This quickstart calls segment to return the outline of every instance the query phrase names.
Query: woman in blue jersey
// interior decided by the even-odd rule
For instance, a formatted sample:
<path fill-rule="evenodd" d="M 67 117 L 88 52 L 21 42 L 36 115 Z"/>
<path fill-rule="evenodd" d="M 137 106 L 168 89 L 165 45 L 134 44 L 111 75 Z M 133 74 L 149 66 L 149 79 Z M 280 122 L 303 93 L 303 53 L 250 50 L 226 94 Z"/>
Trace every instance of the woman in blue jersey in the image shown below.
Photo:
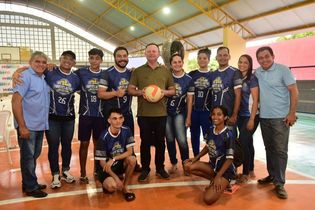
<path fill-rule="evenodd" d="M 238 67 L 242 75 L 243 84 L 241 91 L 241 103 L 239 112 L 238 116 L 237 125 L 240 133 L 239 138 L 241 142 L 244 154 L 243 166 L 243 170 L 242 175 L 238 180 L 240 183 L 244 183 L 248 181 L 248 178 L 255 178 L 254 169 L 254 156 L 253 135 L 258 125 L 259 121 L 258 110 L 259 90 L 258 81 L 256 77 L 252 72 L 253 64 L 252 59 L 249 55 L 245 54 L 240 57 L 238 63 Z"/>
<path fill-rule="evenodd" d="M 191 139 L 193 151 L 194 156 L 198 155 L 200 151 L 200 126 L 204 135 L 207 132 L 211 124 L 210 123 L 208 117 L 210 115 L 211 91 L 212 82 L 211 76 L 211 72 L 208 67 L 210 59 L 211 51 L 206 48 L 198 51 L 198 61 L 199 69 L 190 72 L 189 74 L 192 78 L 189 89 L 187 95 L 187 102 L 188 106 L 187 115 L 186 126 L 190 127 L 191 135 Z"/>
<path fill-rule="evenodd" d="M 212 122 L 214 126 L 210 128 L 209 132 L 205 136 L 205 142 L 206 144 L 200 153 L 196 156 L 184 162 L 185 171 L 188 173 L 203 177 L 211 181 L 210 182 L 209 186 L 205 188 L 204 200 L 206 204 L 210 205 L 219 199 L 219 198 L 229 184 L 230 180 L 235 179 L 235 168 L 233 164 L 234 152 L 235 140 L 234 142 L 232 131 L 227 128 L 225 124 L 228 118 L 228 111 L 223 105 L 213 107 L 211 115 Z M 209 162 L 200 161 L 201 157 L 207 154 L 208 153 L 210 160 Z"/>
<path fill-rule="evenodd" d="M 182 162 L 189 158 L 189 154 L 188 147 L 185 124 L 187 107 L 186 101 L 186 97 L 189 86 L 191 79 L 191 77 L 186 74 L 183 69 L 183 61 L 182 57 L 178 54 L 173 54 L 170 60 L 171 68 L 176 90 L 176 94 L 168 99 L 167 104 L 167 111 L 168 113 L 166 127 L 166 134 L 167 146 L 168 152 L 172 166 L 169 170 L 169 173 L 174 173 L 177 169 L 177 165 L 178 161 L 176 157 L 176 149 L 175 140 L 176 138 L 179 148 Z"/>

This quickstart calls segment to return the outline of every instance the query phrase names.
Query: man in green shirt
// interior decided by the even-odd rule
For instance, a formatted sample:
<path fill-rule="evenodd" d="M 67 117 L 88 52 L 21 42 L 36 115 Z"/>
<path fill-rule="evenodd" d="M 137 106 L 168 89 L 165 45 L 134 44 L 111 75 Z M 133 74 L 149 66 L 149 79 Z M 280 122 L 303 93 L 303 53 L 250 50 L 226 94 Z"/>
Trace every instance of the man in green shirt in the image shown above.
<path fill-rule="evenodd" d="M 156 149 L 155 154 L 156 175 L 167 180 L 169 178 L 169 174 L 164 170 L 165 148 L 165 133 L 167 112 L 166 107 L 166 98 L 175 94 L 175 87 L 171 72 L 164 66 L 161 66 L 157 61 L 160 54 L 159 47 L 155 43 L 151 43 L 146 46 L 145 55 L 147 59 L 147 63 L 135 69 L 131 77 L 128 89 L 128 93 L 134 96 L 138 96 L 138 109 L 137 113 L 140 130 L 140 134 L 141 142 L 140 151 L 142 171 L 138 179 L 138 181 L 142 182 L 147 180 L 150 170 L 150 160 L 151 162 L 150 146 L 154 145 Z M 150 102 L 143 97 L 145 88 L 150 85 L 156 85 L 160 87 L 162 91 L 162 94 L 160 100 L 156 102 Z"/>

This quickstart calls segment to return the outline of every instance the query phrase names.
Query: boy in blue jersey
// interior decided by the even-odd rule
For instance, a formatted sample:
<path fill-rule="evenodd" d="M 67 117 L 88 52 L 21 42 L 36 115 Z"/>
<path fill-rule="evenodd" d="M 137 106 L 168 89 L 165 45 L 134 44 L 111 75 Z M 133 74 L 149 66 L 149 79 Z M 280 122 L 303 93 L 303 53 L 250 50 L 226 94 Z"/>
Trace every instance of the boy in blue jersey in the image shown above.
<path fill-rule="evenodd" d="M 123 192 L 124 197 L 127 201 L 131 201 L 135 199 L 135 194 L 128 189 L 128 184 L 131 178 L 134 169 L 136 164 L 136 158 L 132 155 L 133 151 L 133 147 L 135 143 L 132 133 L 128 127 L 124 127 L 123 124 L 124 119 L 122 111 L 118 108 L 112 108 L 109 112 L 108 122 L 110 126 L 102 132 L 96 148 L 95 155 L 95 160 L 97 160 L 97 168 L 98 178 L 101 183 L 104 190 L 110 193 L 120 190 Z M 118 176 L 125 174 L 123 184 Z"/>
<path fill-rule="evenodd" d="M 228 118 L 227 125 L 231 126 L 230 128 L 233 132 L 235 139 L 237 135 L 236 126 L 237 117 L 240 105 L 241 98 L 241 94 L 242 80 L 241 73 L 236 68 L 229 66 L 230 54 L 229 48 L 225 47 L 218 47 L 216 58 L 219 64 L 219 68 L 213 72 L 212 81 L 212 106 L 222 105 L 228 109 Z"/>
<path fill-rule="evenodd" d="M 90 141 L 91 135 L 93 136 L 94 151 L 95 149 L 96 142 L 102 132 L 106 126 L 103 109 L 103 102 L 97 96 L 98 87 L 102 72 L 100 66 L 103 60 L 103 53 L 101 49 L 92 48 L 88 53 L 90 66 L 78 69 L 74 72 L 79 76 L 81 83 L 80 102 L 79 113 L 79 117 L 78 138 L 80 141 L 80 146 L 79 153 L 81 173 L 80 180 L 81 183 L 88 183 L 88 178 L 86 175 L 86 164 L 88 149 Z"/>
<path fill-rule="evenodd" d="M 132 100 L 132 96 L 127 93 L 127 90 L 131 75 L 132 71 L 126 68 L 129 61 L 128 56 L 128 50 L 124 47 L 118 47 L 114 50 L 113 54 L 115 62 L 115 66 L 111 67 L 102 73 L 100 80 L 98 91 L 98 97 L 104 100 L 104 111 L 105 115 L 108 115 L 108 111 L 112 108 L 121 108 L 124 118 L 124 125 L 130 128 L 133 135 L 134 135 L 134 120 L 131 107 Z M 135 172 L 141 172 L 141 168 L 139 164 L 136 164 Z"/>
<path fill-rule="evenodd" d="M 166 135 L 168 153 L 171 161 L 172 167 L 168 170 L 170 174 L 174 173 L 177 169 L 177 165 L 178 161 L 176 157 L 176 149 L 175 138 L 178 143 L 179 148 L 182 162 L 189 158 L 189 154 L 188 147 L 186 131 L 185 122 L 187 114 L 187 106 L 186 99 L 187 93 L 191 80 L 190 76 L 184 72 L 183 68 L 183 61 L 182 57 L 178 54 L 172 54 L 170 61 L 172 73 L 175 85 L 176 93 L 174 96 L 168 98 L 167 103 L 167 115 L 166 130 L 165 137 Z"/>
<path fill-rule="evenodd" d="M 212 74 L 208 67 L 210 59 L 211 51 L 206 48 L 198 51 L 198 60 L 199 70 L 192 71 L 189 74 L 192 78 L 190 86 L 188 90 L 187 97 L 188 110 L 187 113 L 186 126 L 190 127 L 191 135 L 191 139 L 193 150 L 194 156 L 198 155 L 200 151 L 200 126 L 204 135 L 207 132 L 211 124 L 208 119 L 210 114 L 211 100 L 211 76 Z"/>
<path fill-rule="evenodd" d="M 53 177 L 51 185 L 51 188 L 61 188 L 59 164 L 59 145 L 61 144 L 62 148 L 61 152 L 62 162 L 62 179 L 69 183 L 75 182 L 74 177 L 69 173 L 72 150 L 71 149 L 71 144 L 73 137 L 75 121 L 74 98 L 74 93 L 80 89 L 80 80 L 78 76 L 71 71 L 72 67 L 75 65 L 76 55 L 71 51 L 64 51 L 60 58 L 60 67 L 55 67 L 53 71 L 45 71 L 45 78 L 47 83 L 51 89 L 50 99 L 49 122 L 50 129 L 45 132 L 48 144 L 48 156 L 51 172 Z"/>
<path fill-rule="evenodd" d="M 204 200 L 206 204 L 210 205 L 217 201 L 220 197 L 224 191 L 229 185 L 230 180 L 235 179 L 235 168 L 233 164 L 235 143 L 232 133 L 225 124 L 228 118 L 227 114 L 227 110 L 223 105 L 213 107 L 211 114 L 212 123 L 215 127 L 211 127 L 207 133 L 204 137 L 206 144 L 200 153 L 195 157 L 185 161 L 184 165 L 186 173 L 189 173 L 206 178 L 206 179 L 210 180 L 209 186 L 205 188 Z M 208 152 L 209 158 L 209 162 L 200 161 L 200 158 L 207 154 Z"/>

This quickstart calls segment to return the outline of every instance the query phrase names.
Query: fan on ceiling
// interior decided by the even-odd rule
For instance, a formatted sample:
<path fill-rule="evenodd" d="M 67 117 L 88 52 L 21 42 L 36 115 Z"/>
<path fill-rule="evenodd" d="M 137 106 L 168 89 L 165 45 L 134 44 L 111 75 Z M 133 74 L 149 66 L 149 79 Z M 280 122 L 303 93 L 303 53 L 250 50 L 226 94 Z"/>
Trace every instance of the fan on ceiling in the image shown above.
<path fill-rule="evenodd" d="M 179 54 L 184 60 L 184 53 L 185 53 L 183 44 L 180 41 L 176 40 L 171 40 L 173 41 L 168 41 L 163 43 L 162 50 L 162 57 L 165 65 L 169 68 L 170 68 L 170 59 L 173 54 Z"/>

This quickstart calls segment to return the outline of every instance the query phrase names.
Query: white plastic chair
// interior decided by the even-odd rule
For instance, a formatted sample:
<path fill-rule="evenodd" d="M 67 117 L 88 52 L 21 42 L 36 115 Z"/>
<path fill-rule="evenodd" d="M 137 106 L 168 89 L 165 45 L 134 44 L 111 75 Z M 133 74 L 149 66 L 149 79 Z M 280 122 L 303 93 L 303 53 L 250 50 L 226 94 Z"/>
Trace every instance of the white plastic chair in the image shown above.
<path fill-rule="evenodd" d="M 12 164 L 12 160 L 9 148 L 10 146 L 10 135 L 9 137 L 10 130 L 9 125 L 9 121 L 11 114 L 11 112 L 7 110 L 3 110 L 1 111 L 0 112 L 0 141 L 3 141 L 5 144 L 9 159 L 10 164 Z"/>

